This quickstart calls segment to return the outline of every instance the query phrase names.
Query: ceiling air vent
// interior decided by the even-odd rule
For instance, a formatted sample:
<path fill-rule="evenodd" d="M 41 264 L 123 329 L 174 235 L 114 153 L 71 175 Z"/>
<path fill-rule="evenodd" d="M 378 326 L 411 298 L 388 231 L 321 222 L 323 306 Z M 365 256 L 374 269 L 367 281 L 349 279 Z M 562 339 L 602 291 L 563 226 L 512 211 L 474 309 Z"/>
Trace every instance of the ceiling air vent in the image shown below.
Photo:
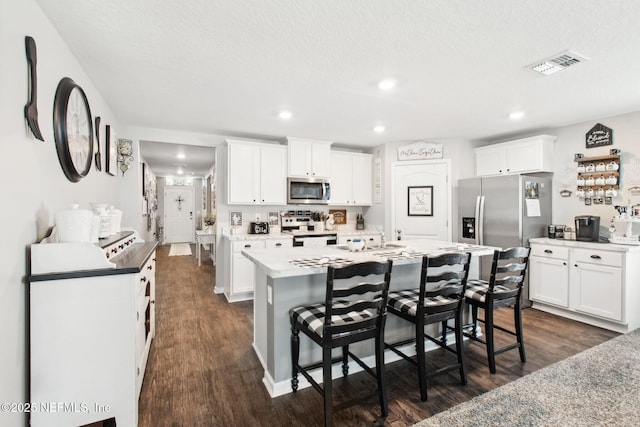
<path fill-rule="evenodd" d="M 541 73 L 545 75 L 549 75 L 562 70 L 568 67 L 589 60 L 587 58 L 570 51 L 565 51 L 563 52 L 541 61 L 535 63 L 529 66 L 528 68 Z"/>

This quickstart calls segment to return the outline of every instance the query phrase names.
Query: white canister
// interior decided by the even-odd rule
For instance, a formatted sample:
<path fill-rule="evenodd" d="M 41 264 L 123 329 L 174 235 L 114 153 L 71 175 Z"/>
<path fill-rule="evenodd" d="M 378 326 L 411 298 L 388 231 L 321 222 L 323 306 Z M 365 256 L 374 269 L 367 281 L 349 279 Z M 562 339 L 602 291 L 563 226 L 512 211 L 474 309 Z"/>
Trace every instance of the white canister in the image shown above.
<path fill-rule="evenodd" d="M 100 218 L 100 216 L 94 213 L 92 218 L 91 225 L 91 242 L 94 243 L 98 243 L 99 241 Z"/>
<path fill-rule="evenodd" d="M 107 205 L 102 203 L 90 203 L 90 205 L 94 210 L 95 213 L 99 216 L 100 220 L 100 224 L 98 234 L 98 238 L 104 238 L 108 237 L 111 233 L 111 217 L 107 211 Z"/>
<path fill-rule="evenodd" d="M 110 216 L 110 234 L 113 235 L 120 232 L 121 230 L 122 210 L 116 209 L 111 205 L 108 213 Z"/>
<path fill-rule="evenodd" d="M 55 221 L 58 238 L 58 243 L 81 242 L 91 242 L 91 224 L 94 214 L 90 210 L 80 209 L 78 204 L 73 204 L 70 209 L 66 209 L 59 211 L 55 214 Z"/>

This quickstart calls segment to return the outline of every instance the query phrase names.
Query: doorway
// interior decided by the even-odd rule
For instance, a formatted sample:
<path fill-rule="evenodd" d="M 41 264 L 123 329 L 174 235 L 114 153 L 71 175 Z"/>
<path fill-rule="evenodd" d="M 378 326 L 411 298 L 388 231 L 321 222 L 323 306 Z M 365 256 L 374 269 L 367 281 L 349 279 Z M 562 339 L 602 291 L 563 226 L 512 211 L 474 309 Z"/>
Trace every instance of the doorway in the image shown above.
<path fill-rule="evenodd" d="M 446 241 L 451 241 L 452 237 L 451 226 L 451 214 L 452 190 L 450 177 L 451 173 L 451 163 L 449 159 L 436 160 L 410 161 L 392 163 L 391 180 L 391 195 L 392 203 L 391 216 L 392 240 L 411 239 L 428 239 Z"/>
<path fill-rule="evenodd" d="M 169 243 L 194 242 L 194 188 L 191 186 L 166 186 L 164 192 L 164 243 Z"/>

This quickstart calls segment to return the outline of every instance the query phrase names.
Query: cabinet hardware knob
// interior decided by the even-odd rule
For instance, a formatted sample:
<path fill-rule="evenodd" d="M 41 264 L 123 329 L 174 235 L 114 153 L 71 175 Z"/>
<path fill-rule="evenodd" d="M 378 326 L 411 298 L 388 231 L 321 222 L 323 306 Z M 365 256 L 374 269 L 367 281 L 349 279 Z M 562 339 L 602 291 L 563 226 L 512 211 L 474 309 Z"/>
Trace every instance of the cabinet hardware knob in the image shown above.
<path fill-rule="evenodd" d="M 567 265 L 567 263 L 565 262 L 563 262 L 563 265 Z"/>
<path fill-rule="evenodd" d="M 591 255 L 590 258 L 595 259 L 601 259 L 601 256 L 597 255 Z"/>
<path fill-rule="evenodd" d="M 139 312 L 137 312 L 136 315 L 137 320 L 139 320 Z"/>
<path fill-rule="evenodd" d="M 151 265 L 150 264 L 147 268 L 148 270 L 152 270 L 153 266 Z"/>
<path fill-rule="evenodd" d="M 155 300 L 151 300 L 151 302 L 150 300 L 151 304 L 155 304 Z"/>
<path fill-rule="evenodd" d="M 144 283 L 144 281 L 145 283 L 147 279 L 145 278 L 147 277 L 142 276 L 144 277 L 141 277 L 140 281 Z"/>
<path fill-rule="evenodd" d="M 574 264 L 575 267 L 578 267 L 578 264 Z"/>
<path fill-rule="evenodd" d="M 547 248 L 544 252 L 549 254 L 553 253 L 553 251 L 548 249 Z"/>

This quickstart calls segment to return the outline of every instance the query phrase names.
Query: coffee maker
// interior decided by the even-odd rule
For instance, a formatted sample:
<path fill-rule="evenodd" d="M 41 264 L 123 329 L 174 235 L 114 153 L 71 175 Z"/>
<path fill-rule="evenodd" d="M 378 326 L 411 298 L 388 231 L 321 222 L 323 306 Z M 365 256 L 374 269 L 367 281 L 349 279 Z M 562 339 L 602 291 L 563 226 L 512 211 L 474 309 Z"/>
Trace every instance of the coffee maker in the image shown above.
<path fill-rule="evenodd" d="M 598 242 L 599 240 L 600 216 L 575 216 L 575 224 L 576 240 L 581 241 Z"/>

